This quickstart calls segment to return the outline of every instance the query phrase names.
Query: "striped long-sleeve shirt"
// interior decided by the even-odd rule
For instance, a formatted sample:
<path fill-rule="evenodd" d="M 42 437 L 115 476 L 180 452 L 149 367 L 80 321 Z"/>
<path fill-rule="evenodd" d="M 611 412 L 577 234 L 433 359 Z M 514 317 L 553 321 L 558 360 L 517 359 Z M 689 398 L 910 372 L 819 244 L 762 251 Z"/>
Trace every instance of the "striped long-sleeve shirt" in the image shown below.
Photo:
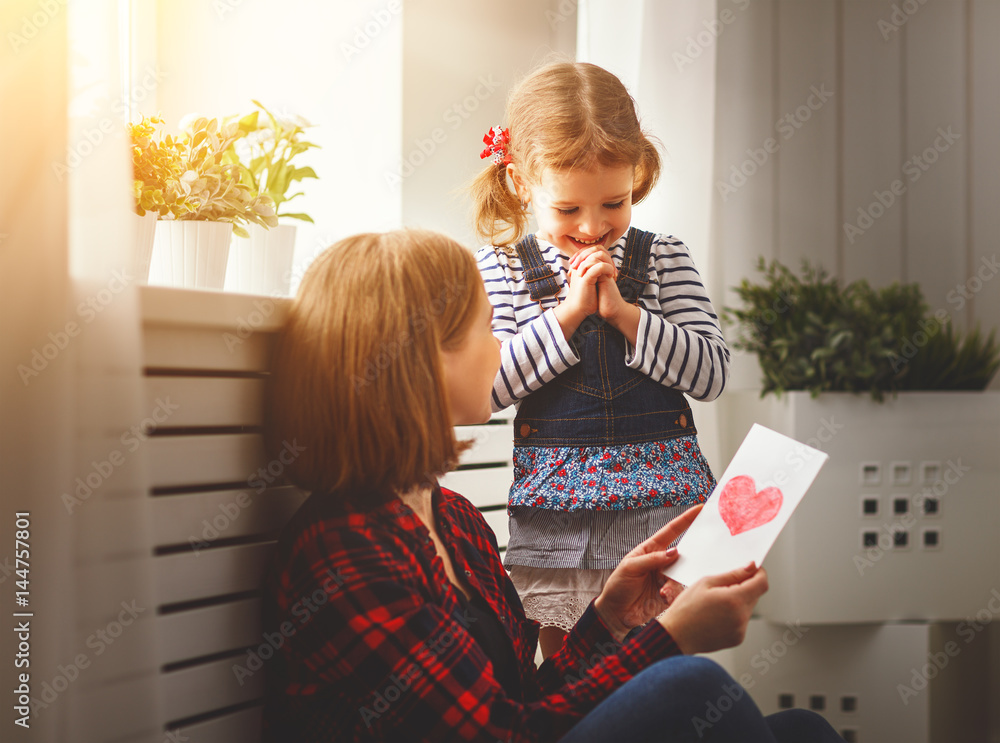
<path fill-rule="evenodd" d="M 711 401 L 721 394 L 727 379 L 730 357 L 718 320 L 687 247 L 673 236 L 657 235 L 651 250 L 648 268 L 649 281 L 640 299 L 641 312 L 636 345 L 629 345 L 624 364 L 667 386 L 678 389 L 697 400 Z M 536 390 L 581 360 L 563 334 L 552 309 L 558 304 L 556 296 L 542 300 L 541 305 L 530 298 L 519 259 L 491 246 L 484 246 L 475 256 L 494 310 L 493 331 L 502 341 L 501 366 L 495 382 L 492 399 L 493 410 L 506 408 Z M 559 301 L 568 295 L 568 257 L 548 241 L 538 240 L 543 259 L 551 266 L 560 285 Z M 615 264 L 620 266 L 624 253 L 625 235 L 610 250 Z"/>

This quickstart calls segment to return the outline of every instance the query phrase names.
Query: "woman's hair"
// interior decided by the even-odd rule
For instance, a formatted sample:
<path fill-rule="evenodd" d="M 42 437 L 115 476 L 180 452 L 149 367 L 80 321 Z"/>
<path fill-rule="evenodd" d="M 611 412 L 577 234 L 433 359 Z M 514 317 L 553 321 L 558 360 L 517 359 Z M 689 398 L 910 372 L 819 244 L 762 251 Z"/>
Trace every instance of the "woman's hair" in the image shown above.
<path fill-rule="evenodd" d="M 440 351 L 458 345 L 470 325 L 483 285 L 471 253 L 449 237 L 426 231 L 406 230 L 377 234 L 362 234 L 344 239 L 321 254 L 307 271 L 274 348 L 266 405 L 265 439 L 272 456 L 291 445 L 301 451 L 284 470 L 292 482 L 305 490 L 323 492 L 391 489 L 401 492 L 432 481 L 435 476 L 454 467 L 464 446 L 456 441 L 451 423 Z"/>
<path fill-rule="evenodd" d="M 607 70 L 589 63 L 557 62 L 541 67 L 522 80 L 510 94 L 507 105 L 507 121 L 510 134 L 509 154 L 513 163 L 528 182 L 538 184 L 543 169 L 564 170 L 602 166 L 631 165 L 634 169 L 633 204 L 640 202 L 654 186 L 660 171 L 660 158 L 655 145 L 640 127 L 633 100 L 620 80 Z M 520 239 L 526 230 L 527 212 L 508 185 L 505 167 L 491 161 L 471 186 L 474 203 L 474 224 L 478 235 L 495 245 L 507 245 Z"/>

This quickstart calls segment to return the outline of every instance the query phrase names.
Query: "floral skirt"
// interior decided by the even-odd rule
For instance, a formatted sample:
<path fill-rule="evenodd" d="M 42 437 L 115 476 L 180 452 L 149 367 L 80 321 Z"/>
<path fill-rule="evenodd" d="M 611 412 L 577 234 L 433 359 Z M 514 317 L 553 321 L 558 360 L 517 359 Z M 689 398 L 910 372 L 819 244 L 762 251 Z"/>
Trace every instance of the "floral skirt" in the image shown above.
<path fill-rule="evenodd" d="M 588 510 L 622 510 L 647 507 L 693 505 L 705 501 L 716 483 L 708 463 L 701 451 L 695 435 L 666 440 L 612 447 L 541 447 L 515 446 L 513 454 L 514 476 L 508 499 L 509 508 L 524 506 L 565 511 Z"/>

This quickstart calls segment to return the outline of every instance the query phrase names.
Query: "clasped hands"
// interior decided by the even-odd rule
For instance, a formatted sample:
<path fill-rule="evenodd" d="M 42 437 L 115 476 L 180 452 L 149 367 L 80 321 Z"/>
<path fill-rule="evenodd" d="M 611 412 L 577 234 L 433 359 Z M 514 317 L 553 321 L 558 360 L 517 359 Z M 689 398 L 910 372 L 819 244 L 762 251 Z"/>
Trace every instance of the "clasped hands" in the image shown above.
<path fill-rule="evenodd" d="M 678 559 L 677 548 L 666 548 L 689 527 L 701 509 L 700 505 L 683 513 L 627 554 L 613 572 L 595 602 L 595 610 L 619 643 L 633 627 L 642 625 L 656 617 L 685 654 L 708 652 L 738 645 L 742 642 L 754 606 L 768 587 L 766 572 L 753 564 L 724 574 L 703 578 L 686 588 L 661 573 Z"/>
<path fill-rule="evenodd" d="M 608 251 L 599 246 L 578 250 L 570 259 L 568 280 L 569 288 L 567 297 L 556 309 L 556 316 L 567 340 L 589 315 L 597 314 L 634 342 L 639 319 L 639 309 L 623 299 L 616 284 L 618 272 Z"/>

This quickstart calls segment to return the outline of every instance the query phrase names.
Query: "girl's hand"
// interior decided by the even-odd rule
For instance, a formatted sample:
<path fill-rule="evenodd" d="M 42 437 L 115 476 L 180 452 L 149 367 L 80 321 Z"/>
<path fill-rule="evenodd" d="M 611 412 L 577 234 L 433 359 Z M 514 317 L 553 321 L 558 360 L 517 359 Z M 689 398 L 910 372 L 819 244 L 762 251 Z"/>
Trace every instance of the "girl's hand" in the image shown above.
<path fill-rule="evenodd" d="M 567 301 L 573 296 L 574 284 L 579 286 L 582 280 L 587 288 L 586 316 L 597 313 L 599 309 L 599 299 L 596 287 L 608 281 L 613 281 L 617 276 L 617 272 L 610 255 L 607 251 L 599 247 L 593 247 L 578 251 L 569 259 L 569 272 L 570 296 Z"/>
<path fill-rule="evenodd" d="M 594 255 L 576 262 L 575 267 L 571 267 L 568 278 L 569 287 L 567 298 L 555 308 L 555 315 L 563 331 L 564 337 L 568 340 L 585 319 L 598 311 L 597 283 L 601 278 L 614 272 L 614 266 Z"/>
<path fill-rule="evenodd" d="M 595 608 L 606 625 L 620 642 L 632 628 L 644 624 L 666 610 L 673 599 L 687 594 L 678 583 L 665 577 L 661 572 L 677 559 L 677 549 L 666 550 L 668 546 L 689 527 L 701 509 L 701 504 L 685 512 L 671 521 L 656 533 L 627 554 L 609 577 L 601 593 L 595 601 Z"/>
<path fill-rule="evenodd" d="M 598 314 L 617 328 L 616 320 L 626 312 L 630 305 L 622 297 L 616 282 L 617 272 L 615 278 L 602 277 L 598 284 Z"/>
<path fill-rule="evenodd" d="M 703 578 L 686 589 L 658 619 L 663 627 L 671 634 L 681 651 L 687 654 L 709 652 L 738 645 L 743 641 L 752 611 L 758 600 L 768 587 L 766 572 L 752 564 L 725 574 Z"/>
<path fill-rule="evenodd" d="M 611 254 L 603 248 L 595 247 L 578 251 L 570 258 L 570 268 L 594 260 L 599 260 L 611 266 L 615 270 L 609 275 L 602 275 L 597 285 L 597 306 L 594 311 L 620 332 L 634 345 L 637 337 L 640 313 L 637 308 L 623 299 L 617 286 L 618 270 L 614 266 Z"/>
<path fill-rule="evenodd" d="M 620 332 L 634 348 L 637 343 L 639 327 L 641 320 L 641 311 L 639 307 L 628 302 L 623 299 L 616 284 L 612 281 L 603 279 L 598 283 L 598 312 L 610 325 Z"/>
<path fill-rule="evenodd" d="M 570 257 L 569 266 L 570 270 L 577 269 L 583 262 L 595 260 L 606 263 L 615 270 L 613 279 L 617 280 L 617 270 L 614 265 L 612 257 L 609 251 L 600 246 L 595 246 L 587 248 L 580 249 Z"/>

